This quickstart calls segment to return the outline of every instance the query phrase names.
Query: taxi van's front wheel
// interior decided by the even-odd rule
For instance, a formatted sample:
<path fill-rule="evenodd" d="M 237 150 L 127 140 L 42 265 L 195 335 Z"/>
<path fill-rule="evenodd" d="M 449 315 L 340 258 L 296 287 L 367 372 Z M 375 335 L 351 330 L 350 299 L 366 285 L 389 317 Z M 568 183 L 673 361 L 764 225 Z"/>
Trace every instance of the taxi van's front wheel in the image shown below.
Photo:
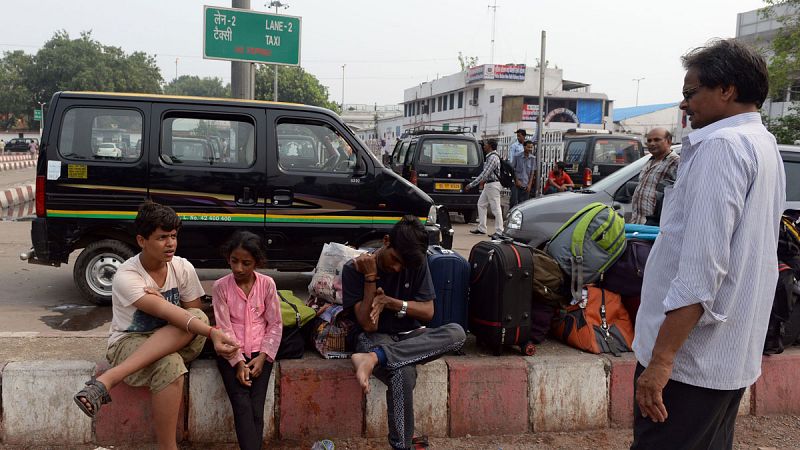
<path fill-rule="evenodd" d="M 92 303 L 103 306 L 111 304 L 111 290 L 113 277 L 120 265 L 126 260 L 134 255 L 134 250 L 126 244 L 120 241 L 111 238 L 91 243 L 85 247 L 76 260 L 73 271 L 73 277 L 76 284 L 84 296 Z"/>

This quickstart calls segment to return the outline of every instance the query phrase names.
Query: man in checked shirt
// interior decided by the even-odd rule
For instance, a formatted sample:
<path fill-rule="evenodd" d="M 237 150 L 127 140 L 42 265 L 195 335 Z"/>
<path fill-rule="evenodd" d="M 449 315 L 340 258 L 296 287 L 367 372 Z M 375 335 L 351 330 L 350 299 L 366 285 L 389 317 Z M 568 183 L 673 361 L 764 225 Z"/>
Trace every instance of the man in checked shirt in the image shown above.
<path fill-rule="evenodd" d="M 657 212 L 657 185 L 662 184 L 673 184 L 677 176 L 677 170 L 680 157 L 671 151 L 672 135 L 664 128 L 654 128 L 646 134 L 646 143 L 652 159 L 642 168 L 639 177 L 639 183 L 633 195 L 632 202 L 632 208 L 633 214 L 630 222 L 636 224 L 645 224 L 650 216 L 654 216 Z M 658 225 L 658 221 L 654 221 L 651 225 Z"/>

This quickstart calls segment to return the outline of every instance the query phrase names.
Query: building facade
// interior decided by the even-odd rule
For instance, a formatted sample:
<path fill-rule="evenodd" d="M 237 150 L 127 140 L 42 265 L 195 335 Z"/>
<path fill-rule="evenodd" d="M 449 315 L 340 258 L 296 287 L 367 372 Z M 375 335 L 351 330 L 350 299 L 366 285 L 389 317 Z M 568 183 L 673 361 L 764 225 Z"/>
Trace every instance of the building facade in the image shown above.
<path fill-rule="evenodd" d="M 536 130 L 539 111 L 539 69 L 522 65 L 481 65 L 406 89 L 402 106 L 402 131 L 420 127 L 465 127 L 477 136 L 500 136 L 513 134 L 515 130 L 522 128 L 533 134 Z M 610 128 L 613 105 L 605 94 L 592 93 L 589 84 L 565 80 L 561 69 L 546 69 L 544 82 L 545 100 L 543 109 L 546 128 L 566 129 L 578 127 L 603 129 Z"/>

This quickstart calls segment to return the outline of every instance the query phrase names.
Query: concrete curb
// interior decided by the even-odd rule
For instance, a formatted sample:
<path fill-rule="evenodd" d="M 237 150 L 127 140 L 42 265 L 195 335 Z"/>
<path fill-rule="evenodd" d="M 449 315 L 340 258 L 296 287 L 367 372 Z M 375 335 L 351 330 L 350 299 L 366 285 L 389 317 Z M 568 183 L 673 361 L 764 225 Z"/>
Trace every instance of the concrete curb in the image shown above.
<path fill-rule="evenodd" d="M 24 160 L 22 161 L 0 162 L 0 171 L 5 171 L 14 170 L 32 167 L 36 165 L 36 160 Z"/>
<path fill-rule="evenodd" d="M 0 191 L 0 209 L 5 209 L 20 204 L 32 201 L 35 199 L 35 193 L 36 189 L 35 184 L 25 184 L 27 185 L 17 186 Z"/>
<path fill-rule="evenodd" d="M 633 399 L 632 379 L 635 363 L 630 354 L 618 359 L 607 355 L 582 354 L 561 356 L 447 357 L 419 367 L 414 402 L 417 429 L 432 437 L 451 437 L 555 431 L 588 430 L 631 426 Z M 149 418 L 149 394 L 145 388 L 131 388 L 121 383 L 110 392 L 115 401 L 104 407 L 93 422 L 73 404 L 72 397 L 89 377 L 108 366 L 87 361 L 31 361 L 0 364 L 0 384 L 2 388 L 2 443 L 18 445 L 52 443 L 66 446 L 89 443 L 115 445 L 132 442 L 152 442 L 153 436 Z M 386 436 L 385 386 L 373 379 L 370 394 L 365 397 L 357 383 L 349 360 L 331 361 L 312 356 L 299 360 L 280 361 L 273 370 L 265 410 L 265 439 L 311 439 L 347 437 L 377 437 Z M 231 409 L 214 361 L 202 360 L 191 364 L 177 436 L 193 443 L 222 443 L 235 441 Z M 800 348 L 792 348 L 782 354 L 762 358 L 762 377 L 746 391 L 739 413 L 743 415 L 800 415 L 800 386 L 793 375 L 800 371 Z"/>
<path fill-rule="evenodd" d="M 32 156 L 27 153 L 23 154 L 19 154 L 13 155 L 8 154 L 4 155 L 0 155 L 0 162 L 24 161 L 36 161 L 37 156 Z"/>

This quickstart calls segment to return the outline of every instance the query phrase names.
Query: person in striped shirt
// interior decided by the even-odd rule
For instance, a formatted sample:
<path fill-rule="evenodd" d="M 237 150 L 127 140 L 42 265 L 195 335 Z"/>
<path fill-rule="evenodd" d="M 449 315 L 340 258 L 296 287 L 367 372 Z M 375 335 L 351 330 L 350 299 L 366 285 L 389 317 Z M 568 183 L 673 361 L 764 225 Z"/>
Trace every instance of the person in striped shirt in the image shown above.
<path fill-rule="evenodd" d="M 778 225 L 785 205 L 785 174 L 774 136 L 763 126 L 759 110 L 768 93 L 768 75 L 765 61 L 756 51 L 733 39 L 716 41 L 682 56 L 685 73 L 681 109 L 686 111 L 695 130 L 683 139 L 676 183 L 665 190 L 659 233 L 649 256 L 644 275 L 641 303 L 636 319 L 636 335 L 633 346 L 638 363 L 635 373 L 634 440 L 631 449 L 732 449 L 736 416 L 744 390 L 760 377 L 763 346 L 778 275 L 777 266 Z"/>

